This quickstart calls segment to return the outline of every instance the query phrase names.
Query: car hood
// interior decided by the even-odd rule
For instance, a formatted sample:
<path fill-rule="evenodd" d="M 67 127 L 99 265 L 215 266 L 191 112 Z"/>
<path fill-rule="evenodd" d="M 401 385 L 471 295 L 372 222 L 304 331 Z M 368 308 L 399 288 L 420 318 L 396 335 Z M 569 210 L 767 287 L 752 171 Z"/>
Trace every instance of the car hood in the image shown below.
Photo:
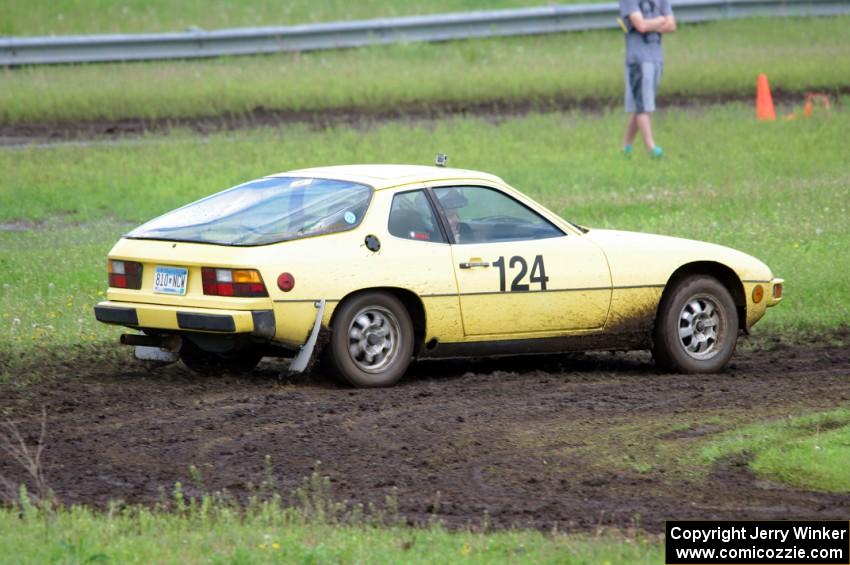
<path fill-rule="evenodd" d="M 594 229 L 583 235 L 602 248 L 608 259 L 614 286 L 666 284 L 673 272 L 685 264 L 702 261 L 716 262 L 727 266 L 736 272 L 742 281 L 769 281 L 772 277 L 771 270 L 762 262 L 747 254 L 728 247 L 700 241 L 644 233 L 598 229 Z"/>

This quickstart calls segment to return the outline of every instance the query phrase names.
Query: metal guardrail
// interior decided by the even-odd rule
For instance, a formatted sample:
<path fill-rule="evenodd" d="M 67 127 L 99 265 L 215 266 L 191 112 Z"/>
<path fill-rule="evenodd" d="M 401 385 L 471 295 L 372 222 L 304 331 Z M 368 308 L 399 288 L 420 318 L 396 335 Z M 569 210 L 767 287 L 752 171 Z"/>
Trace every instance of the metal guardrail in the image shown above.
<path fill-rule="evenodd" d="M 455 13 L 279 27 L 245 28 L 210 31 L 198 30 L 176 33 L 0 38 L 0 65 L 5 66 L 214 57 L 344 48 L 393 43 L 426 41 L 435 42 L 470 38 L 551 33 L 612 28 L 617 28 L 618 3 L 562 5 L 529 8 Z M 850 0 L 672 0 L 678 22 L 693 22 L 761 16 L 820 16 L 850 14 Z"/>

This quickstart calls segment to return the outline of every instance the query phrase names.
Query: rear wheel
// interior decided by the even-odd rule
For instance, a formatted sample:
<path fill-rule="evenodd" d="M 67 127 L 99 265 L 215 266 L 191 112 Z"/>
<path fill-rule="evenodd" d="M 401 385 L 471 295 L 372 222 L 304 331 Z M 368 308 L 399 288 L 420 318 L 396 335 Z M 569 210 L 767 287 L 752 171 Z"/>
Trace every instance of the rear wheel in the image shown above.
<path fill-rule="evenodd" d="M 182 362 L 193 372 L 206 376 L 213 376 L 223 374 L 243 374 L 252 371 L 259 363 L 262 358 L 260 353 L 252 349 L 247 349 L 225 353 L 215 353 L 202 350 L 189 340 L 185 338 L 179 354 Z"/>
<path fill-rule="evenodd" d="M 393 385 L 403 376 L 411 361 L 414 335 L 411 319 L 405 307 L 396 297 L 386 293 L 373 292 L 351 298 L 340 305 L 334 316 L 331 339 L 326 352 L 325 365 L 338 377 L 355 387 L 381 387 Z"/>
<path fill-rule="evenodd" d="M 663 299 L 655 325 L 653 355 L 658 365 L 664 369 L 686 373 L 711 373 L 720 371 L 725 367 L 735 350 L 739 326 L 736 308 L 730 293 L 719 281 L 709 276 L 697 275 L 680 280 Z"/>

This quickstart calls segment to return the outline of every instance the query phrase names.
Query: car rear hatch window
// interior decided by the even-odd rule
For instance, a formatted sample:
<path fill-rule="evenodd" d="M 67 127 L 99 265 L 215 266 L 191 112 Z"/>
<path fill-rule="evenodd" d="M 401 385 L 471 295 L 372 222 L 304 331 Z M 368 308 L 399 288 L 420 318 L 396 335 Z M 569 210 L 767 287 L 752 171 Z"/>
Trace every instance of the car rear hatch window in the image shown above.
<path fill-rule="evenodd" d="M 146 223 L 127 234 L 127 238 L 195 242 L 239 246 L 263 245 L 311 236 L 350 230 L 359 225 L 371 199 L 372 187 L 347 181 L 298 177 L 271 177 L 249 182 L 213 195 L 168 213 Z"/>

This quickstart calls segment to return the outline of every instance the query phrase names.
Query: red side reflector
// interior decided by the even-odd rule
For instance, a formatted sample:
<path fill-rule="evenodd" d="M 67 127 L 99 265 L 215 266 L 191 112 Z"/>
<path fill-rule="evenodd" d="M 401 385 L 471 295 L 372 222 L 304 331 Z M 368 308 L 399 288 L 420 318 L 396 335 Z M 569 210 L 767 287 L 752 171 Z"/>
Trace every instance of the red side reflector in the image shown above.
<path fill-rule="evenodd" d="M 294 288 L 295 282 L 294 276 L 289 273 L 283 273 L 278 277 L 277 282 L 278 286 L 282 291 L 287 292 L 291 291 Z"/>

